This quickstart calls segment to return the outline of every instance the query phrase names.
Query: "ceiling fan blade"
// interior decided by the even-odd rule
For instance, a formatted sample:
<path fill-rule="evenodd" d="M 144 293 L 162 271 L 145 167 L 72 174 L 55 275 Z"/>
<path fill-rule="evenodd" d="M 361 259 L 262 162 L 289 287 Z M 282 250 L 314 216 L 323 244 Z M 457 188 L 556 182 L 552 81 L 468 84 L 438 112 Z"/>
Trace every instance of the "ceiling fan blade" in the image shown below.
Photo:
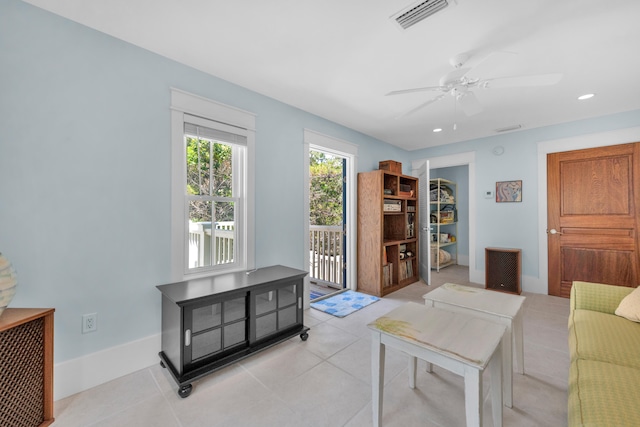
<path fill-rule="evenodd" d="M 467 116 L 472 116 L 478 114 L 483 111 L 482 106 L 473 92 L 465 92 L 464 94 L 460 95 L 457 99 L 462 109 Z"/>
<path fill-rule="evenodd" d="M 495 71 L 498 70 L 501 65 L 511 60 L 517 56 L 518 53 L 506 51 L 492 51 L 471 68 L 471 74 L 477 77 L 481 77 L 487 75 L 495 74 Z"/>
<path fill-rule="evenodd" d="M 400 117 L 405 117 L 411 115 L 425 107 L 442 99 L 445 95 L 443 94 L 441 95 L 440 95 L 435 98 L 425 102 L 419 105 L 413 109 L 401 115 Z"/>
<path fill-rule="evenodd" d="M 420 92 L 429 91 L 445 91 L 448 89 L 447 88 L 440 86 L 435 86 L 433 87 L 425 87 L 409 89 L 399 90 L 390 92 L 385 95 L 386 96 L 398 95 L 403 94 Z"/>
<path fill-rule="evenodd" d="M 557 84 L 562 78 L 564 74 L 558 73 L 553 73 L 549 74 L 545 74 L 525 76 L 506 77 L 502 78 L 487 79 L 482 82 L 481 86 L 485 88 L 500 88 L 523 87 L 545 86 Z"/>

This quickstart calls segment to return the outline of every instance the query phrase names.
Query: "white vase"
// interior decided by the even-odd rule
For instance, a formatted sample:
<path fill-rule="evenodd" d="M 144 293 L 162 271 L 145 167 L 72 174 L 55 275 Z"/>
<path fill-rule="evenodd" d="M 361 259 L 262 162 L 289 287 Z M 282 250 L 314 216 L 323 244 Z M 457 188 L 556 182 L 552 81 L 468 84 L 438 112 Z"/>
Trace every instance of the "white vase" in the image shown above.
<path fill-rule="evenodd" d="M 16 273 L 8 259 L 6 259 L 0 252 L 0 316 L 13 298 L 16 292 L 17 282 L 17 277 Z"/>

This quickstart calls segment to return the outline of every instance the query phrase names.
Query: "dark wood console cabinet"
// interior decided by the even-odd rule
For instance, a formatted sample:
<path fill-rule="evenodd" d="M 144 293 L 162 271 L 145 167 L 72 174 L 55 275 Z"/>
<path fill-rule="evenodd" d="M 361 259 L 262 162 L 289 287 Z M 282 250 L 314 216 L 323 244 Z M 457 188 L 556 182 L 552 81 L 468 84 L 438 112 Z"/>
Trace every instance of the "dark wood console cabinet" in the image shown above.
<path fill-rule="evenodd" d="M 303 340 L 307 340 L 309 328 L 303 325 L 303 279 L 308 272 L 282 266 L 273 266 L 254 270 L 211 276 L 158 286 L 162 294 L 162 350 L 159 354 L 162 366 L 167 368 L 179 386 L 178 393 L 183 398 L 191 394 L 193 381 L 228 365 L 297 335 Z"/>

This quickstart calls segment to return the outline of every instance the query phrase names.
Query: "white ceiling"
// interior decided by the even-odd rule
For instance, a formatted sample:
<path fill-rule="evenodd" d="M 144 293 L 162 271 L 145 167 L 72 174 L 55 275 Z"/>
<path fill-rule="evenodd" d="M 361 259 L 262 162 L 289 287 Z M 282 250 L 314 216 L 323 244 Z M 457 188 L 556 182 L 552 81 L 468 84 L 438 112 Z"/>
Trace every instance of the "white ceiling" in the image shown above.
<path fill-rule="evenodd" d="M 405 31 L 389 17 L 416 1 L 408 0 L 24 0 L 29 3 L 118 38 L 405 149 L 412 150 L 493 135 L 496 129 L 517 125 L 527 129 L 615 113 L 640 109 L 640 0 L 460 0 Z M 469 118 L 455 107 L 454 97 L 448 96 L 408 116 L 404 114 L 437 95 L 435 91 L 385 97 L 392 90 L 438 85 L 440 77 L 453 69 L 448 58 L 463 52 L 471 52 L 470 66 L 495 50 L 516 53 L 499 65 L 478 67 L 470 76 L 485 78 L 563 72 L 563 78 L 556 86 L 479 89 L 473 90 L 485 111 Z M 589 101 L 577 101 L 577 96 L 591 91 L 597 95 Z M 444 131 L 432 133 L 437 126 Z"/>

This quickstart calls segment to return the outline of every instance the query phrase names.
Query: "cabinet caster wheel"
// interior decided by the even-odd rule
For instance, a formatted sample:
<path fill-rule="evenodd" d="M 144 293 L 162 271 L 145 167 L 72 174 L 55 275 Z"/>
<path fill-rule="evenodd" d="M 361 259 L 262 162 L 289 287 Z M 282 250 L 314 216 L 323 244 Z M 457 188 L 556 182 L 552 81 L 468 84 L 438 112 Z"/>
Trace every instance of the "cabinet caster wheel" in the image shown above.
<path fill-rule="evenodd" d="M 178 390 L 178 394 L 181 398 L 185 398 L 189 396 L 191 394 L 192 390 L 192 384 L 187 384 L 189 385 L 181 386 Z"/>
<path fill-rule="evenodd" d="M 162 368 L 166 368 L 166 366 L 163 361 L 160 361 L 160 365 Z"/>
<path fill-rule="evenodd" d="M 300 337 L 302 341 L 306 341 L 307 340 L 309 336 L 308 333 L 304 332 L 305 333 L 300 334 Z"/>

